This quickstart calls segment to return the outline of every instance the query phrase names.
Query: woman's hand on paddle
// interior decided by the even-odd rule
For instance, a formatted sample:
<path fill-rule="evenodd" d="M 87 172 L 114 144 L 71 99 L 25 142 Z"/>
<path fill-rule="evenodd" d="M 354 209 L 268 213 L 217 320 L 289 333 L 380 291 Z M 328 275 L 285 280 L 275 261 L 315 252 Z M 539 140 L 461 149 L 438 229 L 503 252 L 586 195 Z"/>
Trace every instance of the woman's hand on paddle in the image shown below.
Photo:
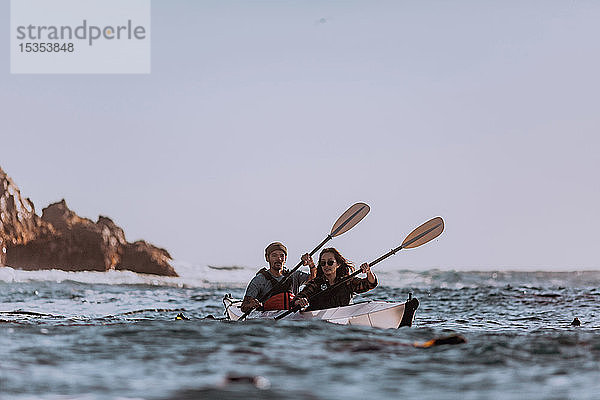
<path fill-rule="evenodd" d="M 376 279 L 374 275 L 371 271 L 370 266 L 368 263 L 364 263 L 360 266 L 361 272 L 362 272 L 367 274 L 367 278 L 370 283 L 375 283 Z"/>
<path fill-rule="evenodd" d="M 309 304 L 308 300 L 304 297 L 296 297 L 294 300 L 294 306 L 298 306 L 302 308 L 303 308 L 309 305 Z"/>

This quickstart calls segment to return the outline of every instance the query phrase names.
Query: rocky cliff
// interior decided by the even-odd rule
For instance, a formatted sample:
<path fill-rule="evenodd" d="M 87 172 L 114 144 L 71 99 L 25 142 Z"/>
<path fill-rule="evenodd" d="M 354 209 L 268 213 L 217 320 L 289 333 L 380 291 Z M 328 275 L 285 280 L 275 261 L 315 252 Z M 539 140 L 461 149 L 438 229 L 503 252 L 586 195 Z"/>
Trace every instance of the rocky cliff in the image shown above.
<path fill-rule="evenodd" d="M 79 216 L 67 207 L 65 200 L 50 205 L 42 210 L 42 217 L 36 214 L 33 202 L 28 198 L 23 199 L 19 189 L 0 167 L 0 264 L 26 270 L 59 269 L 70 271 L 89 271 L 130 270 L 135 272 L 168 276 L 178 276 L 170 264 L 171 257 L 168 252 L 143 241 L 127 242 L 123 230 L 108 217 L 100 216 L 96 222 Z"/>

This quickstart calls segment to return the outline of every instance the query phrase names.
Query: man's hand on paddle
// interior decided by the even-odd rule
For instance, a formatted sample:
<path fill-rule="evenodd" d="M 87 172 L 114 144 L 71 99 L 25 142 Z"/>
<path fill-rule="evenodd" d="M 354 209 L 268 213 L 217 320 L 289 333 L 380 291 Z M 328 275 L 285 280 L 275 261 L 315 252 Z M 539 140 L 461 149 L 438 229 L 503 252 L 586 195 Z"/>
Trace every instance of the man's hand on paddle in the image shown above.
<path fill-rule="evenodd" d="M 260 302 L 256 299 L 252 297 L 246 296 L 243 301 L 241 307 L 240 306 L 241 311 L 245 313 L 251 310 L 262 307 L 262 303 Z"/>
<path fill-rule="evenodd" d="M 314 262 L 308 252 L 307 254 L 302 255 L 301 259 L 302 261 L 302 265 L 306 266 L 307 264 L 311 269 L 314 268 L 315 268 L 315 266 Z"/>
<path fill-rule="evenodd" d="M 315 278 L 317 273 L 317 267 L 316 267 L 312 258 L 309 253 L 305 253 L 307 254 L 302 255 L 301 259 L 302 261 L 302 265 L 308 265 L 310 270 L 310 276 L 309 280 L 311 280 Z"/>

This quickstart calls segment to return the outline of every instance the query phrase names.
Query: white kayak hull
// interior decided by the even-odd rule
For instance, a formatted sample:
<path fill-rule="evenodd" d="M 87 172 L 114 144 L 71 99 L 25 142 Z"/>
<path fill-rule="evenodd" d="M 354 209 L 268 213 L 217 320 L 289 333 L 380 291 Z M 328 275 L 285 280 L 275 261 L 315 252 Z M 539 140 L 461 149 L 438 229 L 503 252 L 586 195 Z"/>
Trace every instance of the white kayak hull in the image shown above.
<path fill-rule="evenodd" d="M 343 325 L 350 325 L 367 326 L 386 329 L 391 328 L 398 328 L 402 326 L 411 326 L 414 319 L 415 312 L 418 306 L 418 300 L 413 298 L 404 303 L 399 302 L 371 301 L 353 304 L 346 306 L 314 311 L 296 312 L 284 317 L 285 320 L 320 320 Z M 244 313 L 240 310 L 241 300 L 232 298 L 227 294 L 223 300 L 226 315 L 230 320 L 237 321 Z M 254 311 L 248 315 L 247 319 L 273 319 L 285 311 L 278 310 L 276 311 Z"/>

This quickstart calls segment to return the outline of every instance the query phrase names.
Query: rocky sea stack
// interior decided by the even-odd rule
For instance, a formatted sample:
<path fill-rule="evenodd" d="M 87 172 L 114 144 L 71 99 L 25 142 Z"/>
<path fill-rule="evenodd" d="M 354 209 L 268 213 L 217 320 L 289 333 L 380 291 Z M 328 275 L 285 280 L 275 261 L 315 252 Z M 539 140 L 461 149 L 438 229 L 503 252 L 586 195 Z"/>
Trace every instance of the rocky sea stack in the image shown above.
<path fill-rule="evenodd" d="M 170 263 L 171 257 L 167 251 L 142 241 L 131 243 L 126 241 L 124 232 L 108 217 L 100 216 L 96 222 L 79 216 L 68 208 L 65 200 L 50 205 L 42 210 L 42 217 L 36 215 L 34 203 L 28 198 L 23 199 L 18 188 L 0 167 L 0 264 L 15 268 L 28 270 L 57 269 L 69 271 L 93 271 L 128 270 L 141 273 L 169 276 L 178 276 Z"/>

